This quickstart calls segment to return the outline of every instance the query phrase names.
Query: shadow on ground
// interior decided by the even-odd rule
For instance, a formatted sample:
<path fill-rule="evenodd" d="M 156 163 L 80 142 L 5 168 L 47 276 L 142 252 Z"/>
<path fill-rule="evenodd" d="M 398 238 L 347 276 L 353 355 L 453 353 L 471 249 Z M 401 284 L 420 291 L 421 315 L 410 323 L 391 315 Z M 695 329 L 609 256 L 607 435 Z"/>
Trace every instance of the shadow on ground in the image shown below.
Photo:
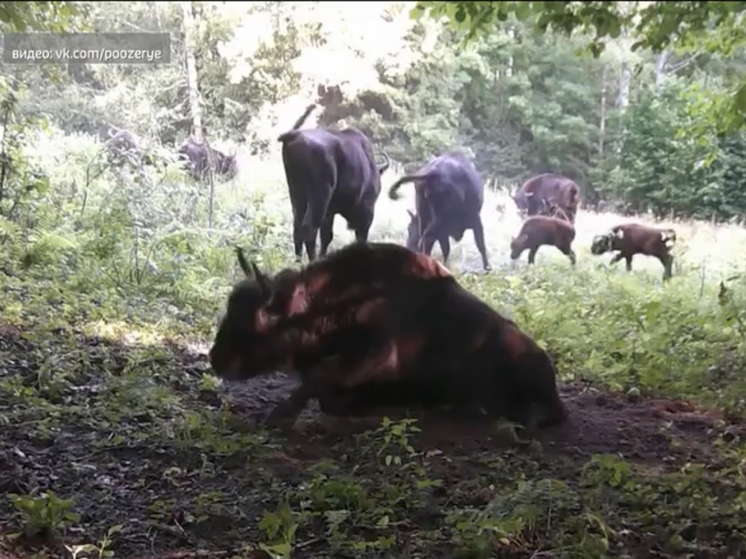
<path fill-rule="evenodd" d="M 635 403 L 580 382 L 562 387 L 572 421 L 542 433 L 538 444 L 525 449 L 508 446 L 488 421 L 459 419 L 442 411 L 419 415 L 417 425 L 401 417 L 336 420 L 321 417 L 315 407 L 305 411 L 292 433 L 267 432 L 260 427 L 269 409 L 293 388 L 295 381 L 279 374 L 242 384 L 222 387 L 210 383 L 204 347 L 124 345 L 63 330 L 31 333 L 0 325 L 0 424 L 0 546 L 21 557 L 42 550 L 49 556 L 97 557 L 107 549 L 117 557 L 494 557 L 529 557 L 541 550 L 548 557 L 734 557 L 742 553 L 746 486 L 741 468 L 744 427 L 683 401 L 641 399 Z"/>

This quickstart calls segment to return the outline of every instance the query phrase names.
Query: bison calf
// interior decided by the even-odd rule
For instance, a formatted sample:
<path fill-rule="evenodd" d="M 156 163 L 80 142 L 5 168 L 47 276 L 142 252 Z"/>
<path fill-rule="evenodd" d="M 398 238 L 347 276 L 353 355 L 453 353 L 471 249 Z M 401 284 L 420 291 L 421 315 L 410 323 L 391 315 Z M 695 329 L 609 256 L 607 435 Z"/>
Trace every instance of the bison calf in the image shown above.
<path fill-rule="evenodd" d="M 592 254 L 599 255 L 607 252 L 618 251 L 611 260 L 609 264 L 613 264 L 625 258 L 627 271 L 632 271 L 632 260 L 635 254 L 639 254 L 656 257 L 662 264 L 664 268 L 663 281 L 672 278 L 672 267 L 674 259 L 670 252 L 676 242 L 676 232 L 672 229 L 661 229 L 639 224 L 630 223 L 613 227 L 609 232 L 594 237 L 591 247 Z"/>
<path fill-rule="evenodd" d="M 576 257 L 571 247 L 575 234 L 574 226 L 569 221 L 547 216 L 532 216 L 524 222 L 517 237 L 511 241 L 511 260 L 519 259 L 524 250 L 529 249 L 528 264 L 533 264 L 539 247 L 543 245 L 555 246 L 570 259 L 573 267 L 576 263 Z"/>
<path fill-rule="evenodd" d="M 241 262 L 250 277 L 234 289 L 209 358 L 217 375 L 226 379 L 244 379 L 281 369 L 301 372 L 302 387 L 272 412 L 272 419 L 295 419 L 309 398 L 317 398 L 323 411 L 335 415 L 353 415 L 372 407 L 398 405 L 481 404 L 489 413 L 523 423 L 528 427 L 541 427 L 562 422 L 567 414 L 557 392 L 554 366 L 548 355 L 524 332 L 465 289 L 441 266 L 430 258 L 391 244 L 351 245 L 286 278 L 282 294 L 266 292 L 276 280 L 260 279 L 258 269 Z M 371 267 L 367 274 L 359 271 L 367 265 Z"/>

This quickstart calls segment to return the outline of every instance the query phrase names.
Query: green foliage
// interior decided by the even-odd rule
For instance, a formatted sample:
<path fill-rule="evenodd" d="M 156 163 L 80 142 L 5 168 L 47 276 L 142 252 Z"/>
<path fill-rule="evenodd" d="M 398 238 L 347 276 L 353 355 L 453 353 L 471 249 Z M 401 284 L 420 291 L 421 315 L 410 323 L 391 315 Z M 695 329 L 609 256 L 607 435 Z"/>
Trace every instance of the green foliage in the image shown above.
<path fill-rule="evenodd" d="M 541 32 L 556 31 L 568 36 L 576 30 L 593 31 L 588 46 L 593 55 L 598 57 L 610 41 L 616 39 L 629 30 L 636 41 L 630 45 L 633 52 L 644 47 L 658 53 L 672 45 L 705 49 L 710 52 L 728 55 L 745 42 L 743 11 L 746 7 L 746 2 L 616 2 L 604 1 L 578 2 L 457 2 L 421 1 L 412 9 L 412 17 L 419 18 L 426 14 L 436 18 L 446 18 L 453 27 L 466 31 L 465 40 L 473 40 L 476 36 L 492 32 L 496 23 L 505 22 L 512 13 L 520 20 L 533 19 L 535 28 Z M 743 125 L 746 112 L 746 84 L 741 80 L 737 91 L 726 98 L 713 123 L 721 132 L 737 132 Z"/>
<path fill-rule="evenodd" d="M 79 515 L 72 513 L 73 499 L 61 499 L 53 492 L 49 491 L 43 493 L 38 497 L 13 494 L 8 495 L 14 507 L 24 515 L 24 533 L 28 536 L 54 537 L 59 535 L 60 531 L 79 520 Z"/>
<path fill-rule="evenodd" d="M 55 1 L 37 1 L 33 2 L 5 2 L 0 5 L 0 30 L 15 32 L 37 31 L 58 32 L 70 32 L 76 30 L 75 24 L 88 14 L 88 6 L 77 2 Z"/>

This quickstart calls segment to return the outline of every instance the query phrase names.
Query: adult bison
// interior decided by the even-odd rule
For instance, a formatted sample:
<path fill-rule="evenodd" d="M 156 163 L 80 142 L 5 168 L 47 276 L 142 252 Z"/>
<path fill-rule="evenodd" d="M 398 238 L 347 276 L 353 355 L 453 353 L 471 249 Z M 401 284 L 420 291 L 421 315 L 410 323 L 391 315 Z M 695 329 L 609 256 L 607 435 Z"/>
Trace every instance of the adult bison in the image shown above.
<path fill-rule="evenodd" d="M 551 209 L 555 206 L 561 209 L 570 222 L 574 224 L 580 200 L 579 189 L 576 183 L 570 179 L 560 175 L 551 173 L 546 173 L 534 177 L 524 182 L 513 197 L 515 203 L 521 213 L 531 216 L 538 215 L 551 215 Z"/>
<path fill-rule="evenodd" d="M 456 151 L 450 151 L 432 159 L 415 174 L 403 176 L 390 187 L 389 197 L 395 201 L 398 197 L 397 192 L 402 184 L 410 182 L 415 184 L 416 195 L 415 199 L 416 213 L 409 212 L 410 216 L 406 246 L 412 250 L 419 250 L 430 256 L 435 240 L 439 241 L 445 264 L 450 252 L 449 236 L 458 242 L 462 239 L 466 229 L 472 229 L 477 247 L 481 255 L 484 270 L 490 270 L 485 243 L 483 226 L 480 215 L 484 197 L 484 187 L 483 182 L 472 161 L 463 153 Z"/>
<path fill-rule="evenodd" d="M 212 147 L 206 142 L 200 143 L 190 138 L 186 140 L 178 150 L 179 160 L 185 163 L 190 173 L 195 180 L 204 180 L 211 173 L 224 177 L 229 180 L 235 177 L 237 173 L 237 164 L 235 154 L 227 155 Z"/>
<path fill-rule="evenodd" d="M 250 266 L 239 252 L 239 263 L 248 277 L 234 288 L 209 356 L 216 375 L 227 380 L 242 380 L 277 370 L 299 371 L 303 385 L 272 412 L 272 420 L 296 418 L 309 398 L 318 398 L 322 411 L 332 415 L 355 415 L 373 407 L 418 404 L 426 406 L 481 404 L 490 415 L 505 417 L 531 428 L 558 424 L 566 419 L 566 410 L 558 395 L 551 357 L 512 322 L 460 286 L 448 271 L 429 257 L 390 243 L 354 243 L 298 271 L 282 271 L 282 279 L 265 276 L 253 262 Z"/>
<path fill-rule="evenodd" d="M 325 256 L 333 237 L 333 224 L 335 216 L 339 214 L 347 221 L 348 229 L 353 230 L 357 241 L 366 241 L 374 216 L 374 210 L 381 188 L 381 175 L 390 167 L 390 159 L 384 151 L 385 164 L 377 165 L 370 139 L 359 130 L 350 128 L 342 130 L 317 129 L 299 130 L 316 105 L 310 105 L 289 131 L 280 135 L 277 140 L 282 143 L 282 157 L 293 213 L 293 236 L 296 261 L 300 262 L 303 243 L 310 262 L 316 259 L 316 235 L 320 236 L 320 256 Z"/>

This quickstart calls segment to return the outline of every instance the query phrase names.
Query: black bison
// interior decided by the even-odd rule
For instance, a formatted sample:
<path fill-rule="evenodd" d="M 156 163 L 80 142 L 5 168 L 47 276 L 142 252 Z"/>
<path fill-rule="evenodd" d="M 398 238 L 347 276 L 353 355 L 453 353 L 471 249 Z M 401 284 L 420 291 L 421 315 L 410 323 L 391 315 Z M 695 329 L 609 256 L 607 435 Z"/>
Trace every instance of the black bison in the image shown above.
<path fill-rule="evenodd" d="M 419 404 L 424 406 L 481 404 L 490 415 L 505 417 L 533 429 L 563 422 L 567 412 L 557 393 L 555 369 L 549 355 L 514 324 L 463 288 L 444 267 L 428 257 L 391 243 L 354 243 L 298 271 L 282 271 L 282 278 L 265 276 L 239 254 L 239 261 L 248 278 L 235 286 L 209 356 L 215 374 L 227 380 L 241 380 L 278 370 L 300 372 L 303 385 L 288 399 L 274 409 L 270 417 L 273 421 L 295 419 L 310 398 L 318 399 L 322 412 L 333 415 L 354 415 L 375 407 Z"/>
<path fill-rule="evenodd" d="M 320 256 L 325 256 L 333 237 L 333 224 L 335 216 L 339 214 L 347 221 L 348 229 L 353 230 L 357 241 L 366 241 L 374 216 L 375 204 L 381 191 L 381 175 L 390 167 L 390 159 L 384 151 L 385 164 L 377 165 L 371 143 L 367 136 L 356 129 L 335 130 L 321 129 L 299 130 L 316 105 L 310 105 L 289 131 L 280 135 L 277 140 L 282 143 L 282 156 L 293 213 L 293 236 L 296 261 L 300 262 L 303 243 L 310 262 L 316 259 L 316 235 L 320 236 Z"/>
<path fill-rule="evenodd" d="M 571 246 L 575 236 L 574 226 L 569 221 L 547 216 L 539 215 L 528 218 L 523 224 L 517 237 L 511 241 L 511 260 L 519 259 L 524 250 L 529 249 L 528 260 L 529 264 L 533 264 L 539 247 L 543 245 L 554 246 L 569 258 L 574 267 L 576 258 Z"/>
<path fill-rule="evenodd" d="M 436 240 L 440 243 L 444 263 L 447 263 L 450 250 L 449 236 L 458 242 L 462 239 L 466 229 L 472 229 L 477 247 L 481 255 L 484 270 L 490 270 L 485 244 L 483 226 L 480 215 L 484 196 L 484 186 L 480 176 L 471 160 L 465 155 L 456 151 L 451 151 L 432 159 L 415 174 L 403 176 L 390 187 L 389 197 L 395 201 L 398 197 L 397 192 L 403 183 L 414 182 L 416 191 L 416 213 L 409 212 L 410 220 L 406 245 L 409 249 L 422 251 L 429 256 Z"/>
<path fill-rule="evenodd" d="M 218 150 L 211 147 L 207 142 L 199 143 L 190 138 L 184 142 L 178 151 L 178 156 L 179 160 L 186 164 L 188 171 L 195 180 L 201 181 L 208 177 L 211 173 L 218 176 L 224 177 L 229 180 L 235 177 L 237 173 L 237 164 L 235 154 L 229 155 L 224 154 Z"/>
<path fill-rule="evenodd" d="M 595 236 L 592 242 L 591 249 L 592 254 L 599 255 L 609 252 L 618 251 L 610 261 L 611 265 L 625 258 L 627 271 L 632 271 L 632 259 L 635 254 L 639 254 L 657 257 L 664 267 L 663 281 L 672 278 L 672 267 L 674 259 L 670 252 L 676 242 L 676 232 L 672 229 L 662 229 L 631 223 L 612 227 L 608 233 Z"/>
<path fill-rule="evenodd" d="M 572 180 L 558 174 L 546 173 L 532 178 L 524 182 L 513 197 L 514 202 L 521 213 L 529 216 L 540 215 L 548 215 L 548 210 L 555 206 L 561 208 L 570 222 L 574 224 L 580 200 L 579 188 Z"/>

